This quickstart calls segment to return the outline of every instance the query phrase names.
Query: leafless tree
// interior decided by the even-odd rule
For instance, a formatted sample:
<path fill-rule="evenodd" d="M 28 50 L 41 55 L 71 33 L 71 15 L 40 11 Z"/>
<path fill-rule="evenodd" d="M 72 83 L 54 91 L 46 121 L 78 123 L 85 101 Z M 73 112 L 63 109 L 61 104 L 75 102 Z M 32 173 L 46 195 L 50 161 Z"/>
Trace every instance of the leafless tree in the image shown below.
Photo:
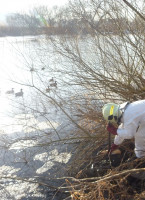
<path fill-rule="evenodd" d="M 55 36 L 56 37 L 47 35 L 45 39 L 34 44 L 35 52 L 28 51 L 30 58 L 23 55 L 26 64 L 25 69 L 29 75 L 27 82 L 16 81 L 23 86 L 28 87 L 32 92 L 31 101 L 32 103 L 28 105 L 25 101 L 25 92 L 23 101 L 16 100 L 15 107 L 19 107 L 24 115 L 28 117 L 25 124 L 23 119 L 19 120 L 25 128 L 30 128 L 38 132 L 37 138 L 35 134 L 36 141 L 39 141 L 41 146 L 46 146 L 53 143 L 71 141 L 90 140 L 95 145 L 91 148 L 87 148 L 87 151 L 80 151 L 82 156 L 88 159 L 96 145 L 107 142 L 104 126 L 104 122 L 101 113 L 101 108 L 105 102 L 112 101 L 118 103 L 126 101 L 132 101 L 145 98 L 145 77 L 144 66 L 145 62 L 144 39 L 144 19 L 138 15 L 136 16 L 129 7 L 126 7 L 123 1 L 89 0 L 75 0 L 70 2 L 65 12 L 59 11 L 57 14 L 60 24 L 68 19 L 76 22 L 77 31 L 73 34 L 66 34 Z M 29 123 L 29 116 L 33 114 L 33 120 L 40 117 L 45 118 L 45 123 L 52 128 L 55 138 L 52 138 L 47 131 L 41 129 L 37 123 Z M 65 119 L 66 123 L 62 130 L 58 130 L 52 122 L 54 120 L 50 112 L 56 112 L 55 117 L 61 115 L 61 119 Z M 57 82 L 57 89 L 50 86 L 50 79 L 53 77 Z M 39 130 L 45 134 L 45 142 L 39 134 Z M 46 18 L 45 13 L 42 8 L 40 15 Z M 77 164 L 81 166 L 84 160 L 80 159 Z M 52 21 L 48 23 L 54 25 Z M 41 11 L 37 10 L 38 14 Z"/>

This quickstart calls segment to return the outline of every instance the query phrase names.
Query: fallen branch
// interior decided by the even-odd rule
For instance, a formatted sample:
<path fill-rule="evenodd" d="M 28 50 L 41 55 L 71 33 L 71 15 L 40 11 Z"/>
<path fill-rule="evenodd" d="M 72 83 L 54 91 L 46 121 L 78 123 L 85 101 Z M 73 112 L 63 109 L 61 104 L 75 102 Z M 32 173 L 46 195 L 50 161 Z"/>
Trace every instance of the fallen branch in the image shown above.
<path fill-rule="evenodd" d="M 59 179 L 70 179 L 75 182 L 83 182 L 90 181 L 94 181 L 94 183 L 99 183 L 97 182 L 105 181 L 117 178 L 120 178 L 122 176 L 129 175 L 135 173 L 137 173 L 145 171 L 145 168 L 141 168 L 137 169 L 132 169 L 123 171 L 119 173 L 112 175 L 113 174 L 108 175 L 110 176 L 106 175 L 102 177 L 95 177 L 87 178 L 79 179 L 72 177 L 66 177 L 56 178 Z M 77 184 L 76 186 L 78 186 Z M 65 188 L 64 186 L 63 188 Z"/>
<path fill-rule="evenodd" d="M 126 175 L 130 175 L 134 173 L 137 173 L 145 171 L 145 168 L 138 168 L 140 169 L 136 169 L 126 170 L 117 174 L 111 175 L 107 177 L 104 178 L 104 177 L 101 179 L 94 182 L 95 183 L 99 183 L 99 182 L 111 180 L 116 178 L 120 178 L 122 176 Z"/>

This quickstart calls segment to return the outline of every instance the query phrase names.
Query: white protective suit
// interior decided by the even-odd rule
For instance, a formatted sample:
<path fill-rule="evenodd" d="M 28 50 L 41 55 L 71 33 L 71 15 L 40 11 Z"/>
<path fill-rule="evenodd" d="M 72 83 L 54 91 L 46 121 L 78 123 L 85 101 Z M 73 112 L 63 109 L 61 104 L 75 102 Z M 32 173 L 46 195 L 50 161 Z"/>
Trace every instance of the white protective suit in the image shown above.
<path fill-rule="evenodd" d="M 118 127 L 117 132 L 118 135 L 116 135 L 114 140 L 114 144 L 119 145 L 123 142 L 124 139 L 129 139 L 134 138 L 135 140 L 135 153 L 138 158 L 145 157 L 145 100 L 140 100 L 129 104 L 126 108 L 121 119 L 121 125 Z"/>

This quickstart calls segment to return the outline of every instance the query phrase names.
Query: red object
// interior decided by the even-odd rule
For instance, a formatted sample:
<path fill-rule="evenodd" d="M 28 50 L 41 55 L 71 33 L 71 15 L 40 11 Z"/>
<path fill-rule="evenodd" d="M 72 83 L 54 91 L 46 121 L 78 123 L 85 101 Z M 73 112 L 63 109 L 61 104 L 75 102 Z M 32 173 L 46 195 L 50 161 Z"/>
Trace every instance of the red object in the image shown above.
<path fill-rule="evenodd" d="M 108 132 L 109 132 L 114 135 L 117 135 L 117 128 L 113 126 L 113 125 L 109 123 L 107 126 L 107 128 Z"/>
<path fill-rule="evenodd" d="M 114 144 L 112 144 L 111 147 L 110 151 L 108 153 L 110 154 L 111 153 L 118 148 L 118 145 Z"/>

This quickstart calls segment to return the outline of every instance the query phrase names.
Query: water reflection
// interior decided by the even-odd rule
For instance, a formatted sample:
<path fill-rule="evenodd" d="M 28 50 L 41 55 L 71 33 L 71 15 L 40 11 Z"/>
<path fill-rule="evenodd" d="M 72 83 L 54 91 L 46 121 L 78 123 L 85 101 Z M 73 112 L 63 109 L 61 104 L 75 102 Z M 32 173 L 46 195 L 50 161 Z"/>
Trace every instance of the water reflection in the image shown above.
<path fill-rule="evenodd" d="M 44 165 L 38 169 L 37 168 L 36 173 L 40 174 L 45 172 L 52 168 L 55 164 L 55 162 L 64 163 L 66 164 L 69 160 L 71 158 L 71 154 L 69 153 L 59 153 L 57 149 L 52 150 L 51 152 L 47 153 L 46 152 L 42 154 L 37 154 L 34 158 L 34 160 L 39 160 L 44 162 Z"/>

